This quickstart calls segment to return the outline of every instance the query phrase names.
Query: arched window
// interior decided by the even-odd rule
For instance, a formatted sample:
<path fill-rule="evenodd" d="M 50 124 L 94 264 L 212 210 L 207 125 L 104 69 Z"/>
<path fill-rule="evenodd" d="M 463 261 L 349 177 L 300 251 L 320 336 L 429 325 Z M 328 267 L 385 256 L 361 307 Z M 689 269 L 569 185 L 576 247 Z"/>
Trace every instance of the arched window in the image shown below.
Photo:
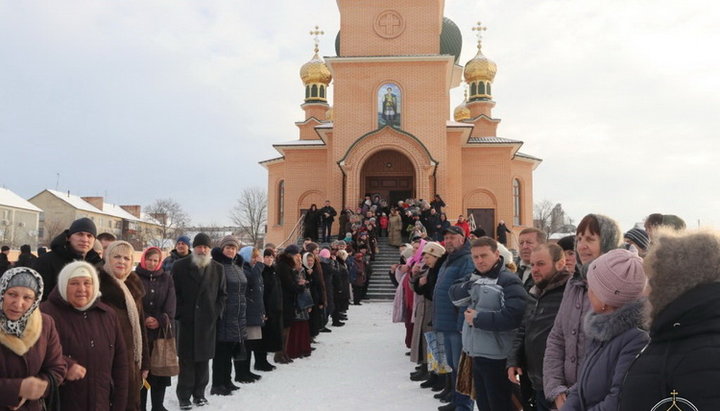
<path fill-rule="evenodd" d="M 483 82 L 479 82 L 478 85 L 477 94 L 483 95 L 486 94 L 485 89 L 485 83 Z"/>
<path fill-rule="evenodd" d="M 513 179 L 513 208 L 514 212 L 513 217 L 513 223 L 516 227 L 520 225 L 521 217 L 521 188 L 520 183 L 518 179 Z"/>
<path fill-rule="evenodd" d="M 305 93 L 305 99 L 308 99 L 310 96 L 310 86 L 306 86 Z"/>
<path fill-rule="evenodd" d="M 312 85 L 311 90 L 311 97 L 318 97 L 318 89 L 317 85 Z"/>
<path fill-rule="evenodd" d="M 491 83 L 488 82 L 487 85 L 487 94 L 489 95 L 493 94 L 491 92 Z"/>
<path fill-rule="evenodd" d="M 278 225 L 283 225 L 284 221 L 284 180 L 281 180 L 278 185 L 278 211 L 277 215 L 278 215 L 277 221 Z"/>
<path fill-rule="evenodd" d="M 325 87 L 321 85 L 319 91 L 320 94 L 319 95 L 320 98 L 325 98 Z"/>
<path fill-rule="evenodd" d="M 470 95 L 473 96 L 477 94 L 477 87 L 475 82 L 471 83 L 470 91 Z"/>

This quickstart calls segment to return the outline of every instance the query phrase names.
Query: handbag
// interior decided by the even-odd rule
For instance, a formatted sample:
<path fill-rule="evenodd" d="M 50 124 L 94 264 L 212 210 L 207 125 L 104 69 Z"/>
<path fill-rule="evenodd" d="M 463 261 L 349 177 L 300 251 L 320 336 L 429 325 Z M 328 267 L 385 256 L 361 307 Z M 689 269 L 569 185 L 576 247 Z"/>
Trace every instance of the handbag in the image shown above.
<path fill-rule="evenodd" d="M 296 306 L 301 310 L 306 310 L 309 308 L 313 307 L 314 303 L 310 290 L 308 288 L 304 288 L 303 292 L 297 294 L 296 301 Z"/>
<path fill-rule="evenodd" d="M 57 381 L 52 373 L 46 373 L 49 381 L 49 393 L 47 397 L 45 397 L 41 404 L 43 410 L 48 411 L 60 411 L 61 407 L 60 402 L 59 389 Z"/>
<path fill-rule="evenodd" d="M 175 338 L 172 333 L 169 316 L 165 315 L 167 320 L 165 326 L 161 328 L 158 334 L 158 338 L 154 341 L 150 364 L 150 374 L 157 376 L 166 376 L 169 377 L 179 375 L 179 363 L 177 355 L 177 351 Z"/>

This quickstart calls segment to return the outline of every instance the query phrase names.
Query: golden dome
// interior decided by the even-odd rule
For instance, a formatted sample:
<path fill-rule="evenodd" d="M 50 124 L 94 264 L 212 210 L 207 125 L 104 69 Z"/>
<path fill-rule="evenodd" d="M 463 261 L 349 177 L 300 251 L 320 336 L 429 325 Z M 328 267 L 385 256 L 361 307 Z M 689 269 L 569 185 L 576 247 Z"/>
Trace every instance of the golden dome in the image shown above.
<path fill-rule="evenodd" d="M 464 71 L 465 82 L 470 83 L 478 81 L 493 81 L 497 71 L 497 67 L 494 62 L 483 55 L 481 49 L 482 38 L 481 33 L 487 29 L 482 26 L 480 22 L 478 22 L 476 27 L 472 30 L 478 32 L 478 43 L 477 45 L 478 51 L 475 57 L 466 63 Z"/>
<path fill-rule="evenodd" d="M 467 89 L 465 92 L 465 98 L 462 103 L 455 108 L 454 113 L 454 120 L 458 122 L 462 122 L 463 121 L 471 118 L 471 112 L 467 105 Z"/>
<path fill-rule="evenodd" d="M 316 52 L 311 60 L 303 65 L 300 70 L 300 77 L 305 85 L 319 83 L 327 85 L 331 82 L 332 76 L 324 61 L 319 57 L 316 49 Z"/>
<path fill-rule="evenodd" d="M 326 120 L 330 121 L 334 121 L 334 112 L 333 107 L 330 107 L 326 112 Z"/>

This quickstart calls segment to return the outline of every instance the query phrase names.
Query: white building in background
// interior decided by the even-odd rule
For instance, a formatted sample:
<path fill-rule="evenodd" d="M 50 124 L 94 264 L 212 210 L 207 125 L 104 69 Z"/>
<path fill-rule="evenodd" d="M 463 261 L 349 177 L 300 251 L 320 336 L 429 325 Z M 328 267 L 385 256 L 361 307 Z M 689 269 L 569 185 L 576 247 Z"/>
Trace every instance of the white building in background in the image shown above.
<path fill-rule="evenodd" d="M 0 187 L 0 244 L 9 246 L 13 249 L 17 249 L 24 244 L 29 244 L 34 250 L 38 244 L 39 221 L 40 214 L 44 211 L 10 190 L 5 188 Z"/>

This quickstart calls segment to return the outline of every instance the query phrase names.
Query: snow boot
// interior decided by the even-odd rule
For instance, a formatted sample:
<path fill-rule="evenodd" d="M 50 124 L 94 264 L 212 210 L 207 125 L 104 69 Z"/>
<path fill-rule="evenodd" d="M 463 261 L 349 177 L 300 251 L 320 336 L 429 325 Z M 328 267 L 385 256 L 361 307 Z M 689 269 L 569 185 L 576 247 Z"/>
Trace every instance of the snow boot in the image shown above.
<path fill-rule="evenodd" d="M 254 351 L 255 355 L 255 362 L 254 366 L 255 370 L 264 371 L 272 371 L 277 368 L 268 362 L 267 357 L 267 352 L 258 351 Z"/>
<path fill-rule="evenodd" d="M 438 375 L 434 373 L 429 373 L 429 377 L 422 383 L 420 385 L 421 388 L 431 388 L 436 384 L 439 379 Z"/>
<path fill-rule="evenodd" d="M 438 411 L 453 411 L 456 409 L 454 405 L 455 404 L 449 403 L 442 406 L 438 407 Z"/>
<path fill-rule="evenodd" d="M 238 360 L 234 361 L 235 369 L 235 381 L 244 384 L 253 383 L 257 380 L 250 375 L 249 366 L 249 359 L 245 360 Z"/>
<path fill-rule="evenodd" d="M 410 380 L 413 381 L 423 381 L 430 377 L 428 372 L 427 365 L 423 363 L 423 367 L 415 373 L 411 373 Z"/>
<path fill-rule="evenodd" d="M 446 386 L 446 379 L 445 375 L 443 375 L 437 374 L 437 378 L 435 384 L 430 389 L 434 392 L 440 392 L 444 390 Z"/>
<path fill-rule="evenodd" d="M 151 388 L 150 393 L 152 407 L 152 411 L 168 411 L 164 406 L 165 391 L 166 387 L 162 386 L 158 386 Z"/>

